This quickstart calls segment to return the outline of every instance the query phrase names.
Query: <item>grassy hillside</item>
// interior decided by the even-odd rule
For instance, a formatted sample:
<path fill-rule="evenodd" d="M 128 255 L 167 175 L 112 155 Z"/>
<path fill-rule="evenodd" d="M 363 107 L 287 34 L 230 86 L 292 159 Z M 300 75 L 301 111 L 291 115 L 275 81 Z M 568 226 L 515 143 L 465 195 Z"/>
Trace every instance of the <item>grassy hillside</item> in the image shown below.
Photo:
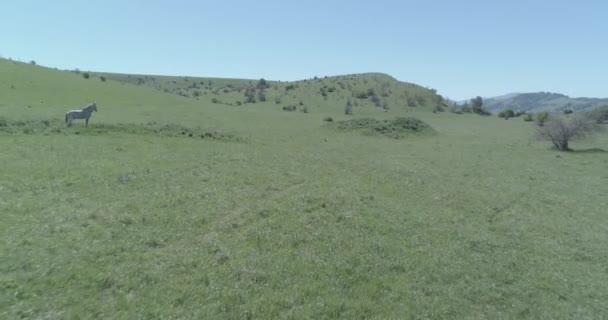
<path fill-rule="evenodd" d="M 608 99 L 590 98 L 571 98 L 563 94 L 543 92 L 537 93 L 527 93 L 517 94 L 503 98 L 493 99 L 486 99 L 485 104 L 486 108 L 493 111 L 496 110 L 511 109 L 517 111 L 529 111 L 533 112 L 544 111 L 561 111 L 566 109 L 576 111 L 588 111 L 598 106 L 608 104 Z"/>
<path fill-rule="evenodd" d="M 310 110 L 324 110 L 336 108 L 343 108 L 350 99 L 355 107 L 366 108 L 366 107 L 389 108 L 404 111 L 420 109 L 430 110 L 437 105 L 444 105 L 444 100 L 433 91 L 414 84 L 401 82 L 387 75 L 371 73 L 319 78 L 293 82 L 266 81 L 266 85 L 260 85 L 260 79 L 252 80 L 185 77 L 109 74 L 99 74 L 107 78 L 121 82 L 155 89 L 163 92 L 196 99 L 202 101 L 214 101 L 214 103 L 234 106 L 248 103 L 246 97 L 247 90 L 256 90 L 252 93 L 255 103 L 259 103 L 269 106 L 296 106 L 301 109 L 305 106 Z M 261 91 L 265 97 L 266 103 L 259 96 Z"/>
<path fill-rule="evenodd" d="M 353 118 L 343 115 L 343 106 L 318 105 L 309 113 L 281 111 L 273 102 L 231 106 L 211 103 L 209 97 L 187 98 L 150 87 L 77 74 L 0 61 L 0 113 L 6 128 L 32 123 L 33 130 L 0 130 L 0 286 L 0 319 L 129 319 L 344 318 L 498 319 L 605 318 L 608 314 L 607 201 L 607 136 L 573 145 L 577 152 L 559 154 L 532 139 L 533 125 L 520 121 L 447 113 L 434 114 L 423 108 L 380 110 L 374 106 L 358 107 Z M 346 127 L 372 122 L 380 127 L 396 117 L 414 115 L 430 125 L 433 134 L 402 135 L 400 139 L 362 130 L 342 130 L 344 119 L 362 119 Z M 87 130 L 81 123 L 60 131 L 36 130 L 40 125 L 58 129 L 64 109 L 83 105 L 95 99 L 100 107 Z M 241 139 L 201 138 L 197 127 L 219 129 Z M 319 83 L 309 81 L 297 90 L 311 89 L 311 110 Z M 333 123 L 321 121 L 331 115 Z"/>

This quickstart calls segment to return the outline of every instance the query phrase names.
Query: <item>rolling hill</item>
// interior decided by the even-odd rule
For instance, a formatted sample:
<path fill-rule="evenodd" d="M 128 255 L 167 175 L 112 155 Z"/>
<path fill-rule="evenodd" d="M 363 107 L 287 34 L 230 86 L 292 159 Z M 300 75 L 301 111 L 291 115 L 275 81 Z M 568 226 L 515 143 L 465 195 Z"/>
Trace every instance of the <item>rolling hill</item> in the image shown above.
<path fill-rule="evenodd" d="M 431 112 L 436 95 L 432 91 L 379 74 L 352 75 L 290 82 L 174 77 L 140 76 L 62 71 L 0 59 L 0 319 L 432 319 L 595 319 L 605 317 L 608 281 L 606 245 L 608 237 L 606 152 L 608 137 L 576 142 L 573 152 L 557 154 L 544 143 L 531 142 L 536 124 L 475 115 Z M 65 111 L 97 100 L 98 110 L 88 128 L 80 121 L 68 129 L 61 120 Z M 395 127 L 425 127 L 429 125 L 429 134 L 395 134 Z M 355 104 L 353 117 L 343 114 L 348 98 Z M 282 107 L 292 105 L 305 112 L 283 112 Z M 257 100 L 246 104 L 247 91 Z M 262 91 L 267 101 L 258 101 Z M 374 95 L 382 101 L 377 108 Z"/>
<path fill-rule="evenodd" d="M 443 98 L 434 91 L 411 83 L 401 82 L 386 74 L 374 73 L 345 75 L 310 79 L 292 82 L 274 81 L 269 81 L 262 79 L 233 79 L 190 77 L 111 74 L 104 73 L 99 75 L 118 82 L 151 88 L 167 93 L 228 106 L 237 106 L 248 104 L 262 103 L 281 106 L 305 106 L 309 109 L 343 108 L 350 99 L 355 107 L 374 107 L 388 109 L 406 110 L 415 108 L 430 109 L 437 105 L 445 105 Z"/>
<path fill-rule="evenodd" d="M 518 111 L 538 112 L 539 111 L 560 111 L 568 109 L 575 111 L 587 111 L 601 105 L 608 104 L 608 98 L 604 99 L 596 98 L 572 98 L 562 94 L 546 92 L 538 92 L 536 93 L 527 93 L 511 94 L 499 97 L 487 98 L 484 102 L 485 107 L 491 111 L 496 111 L 509 108 Z"/>

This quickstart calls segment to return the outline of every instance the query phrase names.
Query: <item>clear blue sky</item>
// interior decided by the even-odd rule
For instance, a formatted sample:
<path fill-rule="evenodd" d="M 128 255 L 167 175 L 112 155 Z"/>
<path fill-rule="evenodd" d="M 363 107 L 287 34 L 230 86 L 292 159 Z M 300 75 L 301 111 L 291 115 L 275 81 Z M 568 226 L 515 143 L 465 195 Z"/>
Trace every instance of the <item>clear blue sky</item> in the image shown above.
<path fill-rule="evenodd" d="M 385 72 L 401 80 L 428 86 L 453 99 L 465 99 L 476 95 L 491 96 L 514 92 L 551 91 L 576 96 L 608 97 L 608 0 L 526 0 L 499 1 L 483 0 L 441 1 L 387 0 L 367 1 L 325 0 L 300 1 L 278 0 L 248 1 L 142 0 L 64 1 L 3 0 L 0 9 L 0 55 L 24 61 L 34 60 L 42 65 L 61 68 L 112 72 L 295 80 L 319 76 L 366 72 Z"/>

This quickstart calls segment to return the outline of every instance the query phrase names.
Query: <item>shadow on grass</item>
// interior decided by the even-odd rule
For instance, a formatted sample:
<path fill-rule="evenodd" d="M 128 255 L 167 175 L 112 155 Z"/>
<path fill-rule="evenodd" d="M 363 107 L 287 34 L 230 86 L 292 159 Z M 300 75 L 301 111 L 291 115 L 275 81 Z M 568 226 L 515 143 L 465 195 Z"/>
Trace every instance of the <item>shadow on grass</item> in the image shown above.
<path fill-rule="evenodd" d="M 589 148 L 591 149 L 586 149 L 574 150 L 571 152 L 576 153 L 584 154 L 591 153 L 608 153 L 608 150 L 606 150 L 599 148 Z"/>

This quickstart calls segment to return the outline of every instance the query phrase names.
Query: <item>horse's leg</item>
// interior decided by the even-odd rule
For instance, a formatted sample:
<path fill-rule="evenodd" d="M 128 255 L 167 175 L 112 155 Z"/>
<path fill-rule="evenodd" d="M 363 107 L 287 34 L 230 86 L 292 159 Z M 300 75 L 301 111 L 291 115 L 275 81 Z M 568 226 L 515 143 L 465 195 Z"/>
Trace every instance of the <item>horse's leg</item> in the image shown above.
<path fill-rule="evenodd" d="M 85 121 L 85 126 L 88 127 L 89 118 L 86 118 Z"/>

